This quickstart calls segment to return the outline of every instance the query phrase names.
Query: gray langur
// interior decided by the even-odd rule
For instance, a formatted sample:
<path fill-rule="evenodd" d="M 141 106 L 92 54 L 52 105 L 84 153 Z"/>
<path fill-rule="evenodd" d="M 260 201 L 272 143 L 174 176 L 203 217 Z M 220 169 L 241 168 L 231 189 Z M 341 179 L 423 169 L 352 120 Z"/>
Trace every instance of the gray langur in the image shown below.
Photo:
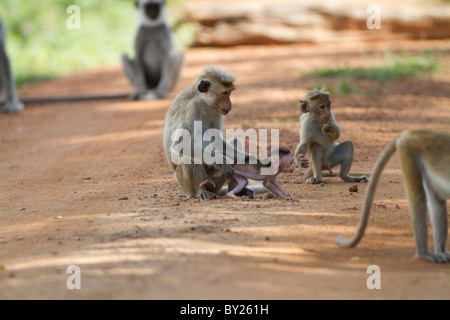
<path fill-rule="evenodd" d="M 122 61 L 125 73 L 134 88 L 134 92 L 130 95 L 130 99 L 154 100 L 152 99 L 166 98 L 177 82 L 182 68 L 184 59 L 182 52 L 177 51 L 173 33 L 167 21 L 167 8 L 164 0 L 137 0 L 135 2 L 137 9 L 137 21 L 138 25 L 134 44 L 135 58 L 131 59 L 125 54 L 122 55 Z"/>
<path fill-rule="evenodd" d="M 0 16 L 0 96 L 4 96 L 5 100 L 2 110 L 5 112 L 17 112 L 23 110 L 24 107 L 22 102 L 17 98 L 14 80 L 10 64 L 10 62 L 6 53 L 6 46 L 5 42 L 6 36 L 6 29 Z"/>

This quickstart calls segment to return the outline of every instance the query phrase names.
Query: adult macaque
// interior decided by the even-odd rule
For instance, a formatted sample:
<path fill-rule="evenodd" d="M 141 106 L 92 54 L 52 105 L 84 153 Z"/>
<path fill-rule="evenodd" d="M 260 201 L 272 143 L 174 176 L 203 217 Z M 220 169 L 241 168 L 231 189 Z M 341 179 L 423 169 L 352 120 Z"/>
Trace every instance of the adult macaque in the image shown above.
<path fill-rule="evenodd" d="M 23 103 L 17 98 L 14 80 L 11 69 L 10 62 L 6 53 L 6 32 L 5 27 L 0 16 L 0 97 L 4 95 L 5 99 L 4 104 L 2 110 L 5 112 L 17 112 L 23 110 Z"/>
<path fill-rule="evenodd" d="M 352 140 L 347 140 L 341 143 L 336 141 L 340 136 L 341 131 L 335 120 L 331 108 L 331 102 L 329 98 L 329 92 L 322 90 L 313 90 L 306 95 L 305 99 L 300 101 L 300 108 L 303 113 L 300 119 L 300 142 L 295 151 L 294 158 L 297 164 L 303 167 L 306 166 L 303 156 L 308 156 L 311 167 L 305 174 L 307 184 L 315 184 L 322 183 L 322 170 L 327 170 L 331 173 L 331 169 L 336 165 L 340 164 L 339 178 L 347 182 L 368 182 L 367 176 L 356 177 L 350 176 L 349 173 L 353 160 L 354 147 Z"/>
<path fill-rule="evenodd" d="M 198 197 L 204 199 L 212 199 L 221 193 L 222 187 L 227 180 L 231 179 L 233 170 L 232 165 L 224 162 L 210 165 L 201 158 L 202 163 L 188 162 L 174 162 L 172 157 L 174 150 L 179 141 L 174 141 L 171 135 L 179 130 L 183 130 L 189 133 L 189 139 L 191 139 L 192 150 L 188 150 L 191 154 L 195 154 L 195 147 L 200 147 L 202 152 L 209 144 L 204 141 L 195 141 L 195 137 L 199 134 L 201 138 L 204 133 L 210 129 L 216 129 L 222 133 L 223 116 L 228 114 L 232 107 L 230 96 L 235 87 L 234 82 L 236 78 L 219 68 L 211 66 L 205 68 L 196 81 L 178 94 L 167 111 L 163 133 L 164 147 L 167 160 L 174 171 L 175 177 L 188 197 Z M 208 176 L 211 168 L 219 169 L 222 175 L 213 179 L 214 185 L 200 185 Z M 233 146 L 229 144 L 221 137 L 219 141 L 213 141 L 217 145 L 222 145 L 224 151 L 228 148 L 233 151 Z M 195 123 L 201 123 L 200 131 L 195 133 Z"/>
<path fill-rule="evenodd" d="M 235 164 L 233 167 L 233 178 L 235 179 L 236 183 L 227 194 L 228 197 L 235 199 L 248 199 L 249 196 L 240 194 L 247 186 L 249 178 L 256 181 L 262 181 L 264 187 L 275 195 L 288 200 L 295 200 L 295 198 L 283 191 L 275 182 L 277 175 L 284 172 L 291 173 L 295 170 L 294 158 L 288 149 L 283 147 L 278 149 L 274 152 L 274 156 L 270 155 L 270 162 L 264 160 L 265 165 L 259 162 L 255 164 L 248 163 L 242 164 Z M 211 184 L 215 186 L 213 179 L 215 177 L 220 176 L 220 172 L 212 170 L 209 176 L 199 184 L 203 186 L 207 184 Z M 273 174 L 262 174 L 262 167 L 272 167 L 272 162 L 276 162 L 277 171 Z M 276 158 L 275 155 L 279 155 Z"/>
<path fill-rule="evenodd" d="M 166 98 L 177 82 L 183 63 L 183 53 L 177 51 L 176 48 L 173 34 L 167 22 L 167 9 L 164 0 L 139 0 L 135 2 L 137 9 L 138 28 L 135 39 L 135 59 L 131 59 L 125 54 L 121 55 L 125 73 L 134 87 L 134 91 L 130 97 L 132 99 L 136 99 L 151 100 L 161 98 Z"/>
<path fill-rule="evenodd" d="M 403 174 L 412 226 L 416 245 L 416 257 L 435 262 L 450 262 L 450 253 L 446 248 L 448 233 L 448 227 L 446 199 L 450 199 L 450 134 L 434 132 L 424 130 L 412 129 L 401 133 L 386 147 L 375 165 L 371 181 L 368 186 L 357 232 L 351 240 L 336 236 L 335 242 L 345 247 L 353 247 L 360 241 L 367 226 L 369 215 L 377 185 L 381 174 L 386 164 L 395 151 L 398 151 Z M 434 254 L 429 252 L 428 246 L 427 223 L 427 206 L 429 211 L 434 234 Z"/>

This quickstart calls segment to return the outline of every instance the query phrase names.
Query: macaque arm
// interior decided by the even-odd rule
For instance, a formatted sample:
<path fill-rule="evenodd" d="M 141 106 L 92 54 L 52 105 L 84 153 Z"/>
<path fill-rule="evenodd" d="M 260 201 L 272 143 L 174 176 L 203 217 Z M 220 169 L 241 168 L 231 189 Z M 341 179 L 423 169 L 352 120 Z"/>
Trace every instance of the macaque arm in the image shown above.
<path fill-rule="evenodd" d="M 263 184 L 265 187 L 275 195 L 282 198 L 290 200 L 294 200 L 295 199 L 288 194 L 283 191 L 275 182 L 275 176 L 269 176 L 264 180 Z"/>
<path fill-rule="evenodd" d="M 13 89 L 11 84 L 12 82 L 12 78 L 8 57 L 7 57 L 4 45 L 1 41 L 0 43 L 0 64 L 2 71 L 1 69 L 0 76 L 0 84 L 4 85 L 4 90 L 6 98 L 6 101 L 10 101 L 13 97 Z M 0 89 L 2 89 L 1 87 L 0 85 Z"/>
<path fill-rule="evenodd" d="M 168 93 L 169 81 L 169 70 L 168 72 L 169 66 L 168 67 L 169 61 L 169 59 L 163 59 L 162 65 L 161 68 L 161 78 L 156 88 L 155 87 L 155 91 L 160 97 L 164 98 L 167 97 Z"/>
<path fill-rule="evenodd" d="M 341 131 L 340 126 L 337 124 L 333 115 L 332 114 L 329 123 L 330 127 L 331 125 L 331 131 L 328 133 L 327 133 L 331 139 L 335 141 L 340 137 Z"/>
<path fill-rule="evenodd" d="M 302 143 L 304 144 L 299 143 L 295 150 L 294 157 L 297 157 L 299 155 L 305 156 L 307 152 L 307 143 Z"/>
<path fill-rule="evenodd" d="M 141 94 L 145 93 L 147 89 L 145 77 L 145 70 L 144 61 L 143 63 L 144 58 L 143 56 L 145 52 L 145 43 L 146 42 L 141 39 L 140 40 L 140 35 L 138 32 L 138 37 L 136 41 L 136 46 L 135 50 L 136 54 L 135 61 L 135 67 L 134 74 L 135 76 L 136 90 Z"/>

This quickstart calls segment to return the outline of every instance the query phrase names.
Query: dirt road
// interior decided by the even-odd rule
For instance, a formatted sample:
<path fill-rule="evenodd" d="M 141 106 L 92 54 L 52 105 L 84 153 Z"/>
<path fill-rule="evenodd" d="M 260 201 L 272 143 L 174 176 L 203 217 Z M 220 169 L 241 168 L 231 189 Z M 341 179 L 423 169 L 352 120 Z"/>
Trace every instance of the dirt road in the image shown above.
<path fill-rule="evenodd" d="M 369 226 L 363 241 L 354 249 L 340 249 L 332 242 L 335 235 L 351 236 L 356 227 L 366 185 L 358 184 L 358 192 L 349 192 L 350 185 L 329 177 L 324 185 L 306 185 L 302 177 L 304 169 L 280 177 L 280 185 L 299 201 L 290 202 L 274 198 L 249 201 L 186 199 L 164 158 L 161 136 L 165 113 L 176 92 L 189 84 L 205 65 L 218 65 L 238 75 L 237 90 L 232 94 L 233 110 L 225 119 L 224 128 L 280 129 L 280 143 L 294 150 L 298 142 L 298 101 L 308 89 L 321 82 L 329 88 L 339 88 L 340 79 L 302 79 L 301 74 L 319 67 L 341 65 L 369 65 L 382 59 L 384 53 L 408 52 L 417 56 L 424 50 L 436 50 L 438 61 L 445 69 L 425 78 L 391 81 L 385 85 L 369 80 L 346 80 L 359 90 L 351 95 L 336 94 L 332 97 L 335 116 L 342 129 L 341 139 L 352 139 L 355 144 L 354 171 L 370 172 L 381 150 L 398 132 L 410 127 L 421 127 L 450 132 L 450 58 L 448 41 L 400 41 L 393 43 L 352 43 L 340 45 L 308 45 L 245 47 L 229 49 L 189 49 L 186 53 L 187 63 L 178 86 L 168 99 L 150 102 L 110 101 L 29 105 L 21 114 L 0 114 L 0 299 L 446 299 L 450 298 L 450 269 L 448 264 L 434 264 L 414 259 L 415 246 L 397 156 L 391 160 L 381 180 Z M 130 88 L 118 65 L 49 82 L 32 84 L 20 90 L 21 96 L 82 93 L 127 92 Z M 69 290 L 66 285 L 69 265 L 79 265 L 81 273 L 81 290 Z M 378 265 L 381 271 L 381 290 L 369 290 L 365 284 L 368 278 L 367 267 Z"/>

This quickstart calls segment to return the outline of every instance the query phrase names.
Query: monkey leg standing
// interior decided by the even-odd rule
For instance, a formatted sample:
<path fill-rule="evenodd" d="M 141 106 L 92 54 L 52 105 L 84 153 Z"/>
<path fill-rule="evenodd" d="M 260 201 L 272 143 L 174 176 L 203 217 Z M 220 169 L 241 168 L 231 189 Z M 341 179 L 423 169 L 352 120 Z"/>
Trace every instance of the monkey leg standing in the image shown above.
<path fill-rule="evenodd" d="M 398 151 L 404 180 L 412 227 L 416 245 L 416 257 L 425 259 L 432 262 L 450 262 L 450 252 L 445 249 L 448 237 L 448 224 L 446 199 L 450 199 L 450 135 L 441 133 L 417 129 L 411 129 L 400 134 L 390 142 L 380 156 L 374 167 L 371 181 L 367 188 L 357 231 L 350 240 L 339 236 L 335 238 L 335 242 L 344 247 L 352 247 L 359 243 L 363 236 L 369 220 L 369 216 L 378 182 L 384 168 L 394 152 Z M 434 246 L 435 252 L 431 253 L 428 248 L 427 217 L 427 207 L 430 214 L 430 218 L 433 229 Z"/>
<path fill-rule="evenodd" d="M 0 97 L 4 94 L 5 98 L 5 103 L 2 109 L 5 112 L 17 112 L 23 110 L 24 107 L 22 102 L 17 98 L 16 92 L 15 85 L 11 69 L 10 62 L 6 53 L 5 41 L 6 35 L 5 29 L 2 20 L 0 16 Z"/>
<path fill-rule="evenodd" d="M 439 187 L 437 181 L 432 175 L 433 169 L 429 162 L 422 160 L 419 165 L 416 154 L 424 153 L 421 147 L 417 148 L 417 144 L 414 140 L 414 134 L 418 136 L 416 132 L 410 131 L 408 136 L 405 133 L 403 138 L 399 138 L 397 145 L 400 160 L 403 172 L 408 173 L 403 175 L 413 231 L 417 249 L 416 253 L 416 257 L 435 262 L 446 262 L 450 261 L 450 253 L 446 250 L 446 246 L 448 234 L 448 228 L 446 199 L 438 193 Z M 430 252 L 428 246 L 427 217 L 427 206 L 430 214 L 430 221 L 433 228 L 433 236 L 435 247 L 435 254 Z M 434 148 L 434 153 L 438 154 L 440 148 Z M 447 188 L 446 192 L 450 192 L 447 181 Z M 441 191 L 441 195 L 445 193 Z"/>

